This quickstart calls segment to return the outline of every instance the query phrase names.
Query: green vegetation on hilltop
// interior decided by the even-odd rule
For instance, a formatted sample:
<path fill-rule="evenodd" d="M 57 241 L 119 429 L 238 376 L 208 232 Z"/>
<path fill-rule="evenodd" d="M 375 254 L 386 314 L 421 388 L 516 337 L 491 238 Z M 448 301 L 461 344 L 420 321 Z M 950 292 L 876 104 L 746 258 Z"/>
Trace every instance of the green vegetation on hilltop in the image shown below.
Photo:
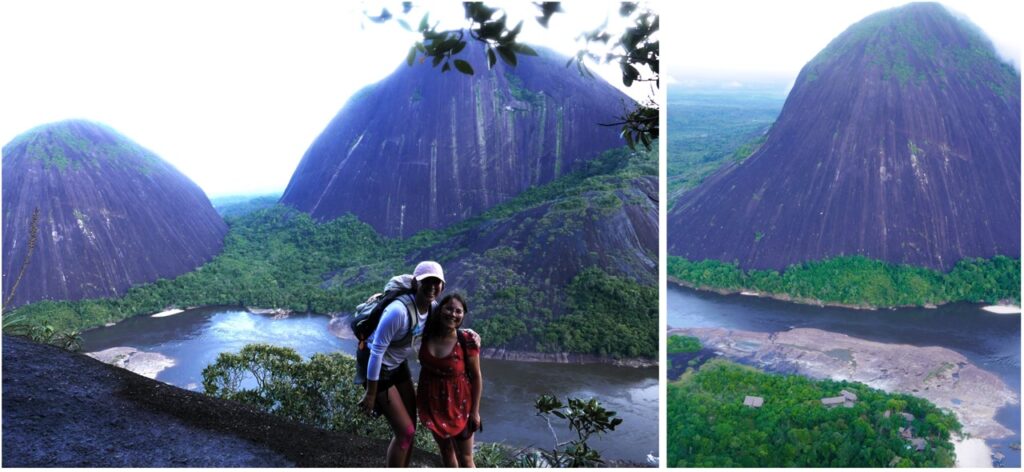
<path fill-rule="evenodd" d="M 654 284 L 646 285 L 584 265 L 566 287 L 552 287 L 544 275 L 523 275 L 509 268 L 533 256 L 527 249 L 497 246 L 481 254 L 467 254 L 457 240 L 465 234 L 528 211 L 545 210 L 528 228 L 531 239 L 578 225 L 585 218 L 598 218 L 611 207 L 623 204 L 621 199 L 610 200 L 638 177 L 657 174 L 657 150 L 648 152 L 613 150 L 552 183 L 531 189 L 479 216 L 442 230 L 421 232 L 408 239 L 387 239 L 350 215 L 319 225 L 306 214 L 279 205 L 226 219 L 229 229 L 223 252 L 202 267 L 174 279 L 133 287 L 121 298 L 32 303 L 5 316 L 22 321 L 26 329 L 43 325 L 54 331 L 81 330 L 174 307 L 225 305 L 281 308 L 321 313 L 349 312 L 371 293 L 378 292 L 392 275 L 410 272 L 420 256 L 445 262 L 461 259 L 471 269 L 477 286 L 470 296 L 474 324 L 492 347 L 506 346 L 546 352 L 574 352 L 620 357 L 657 355 L 657 290 Z"/>
<path fill-rule="evenodd" d="M 707 362 L 697 371 L 690 370 L 677 381 L 669 384 L 667 400 L 668 444 L 668 466 L 676 467 L 953 467 L 955 458 L 950 433 L 960 433 L 961 425 L 952 414 L 939 409 L 926 400 L 903 394 L 888 394 L 855 382 L 809 379 L 801 376 L 769 374 L 720 359 Z M 858 399 L 849 407 L 826 408 L 821 402 L 822 398 L 839 396 L 842 390 L 854 393 Z M 924 439 L 924 449 L 919 451 L 899 431 L 910 426 L 913 437 Z M 758 408 L 743 405 L 746 396 L 763 397 L 763 405 Z"/>
<path fill-rule="evenodd" d="M 985 33 L 967 19 L 954 17 L 940 4 L 912 4 L 875 13 L 856 23 L 834 39 L 804 67 L 803 74 L 809 82 L 815 80 L 830 62 L 845 55 L 855 48 L 862 47 L 866 59 L 881 74 L 882 80 L 897 79 L 902 87 L 911 84 L 920 87 L 929 77 L 941 86 L 948 86 L 947 70 L 940 68 L 935 72 L 925 64 L 935 63 L 966 73 L 971 86 L 983 86 L 1012 102 L 1019 101 L 1019 72 L 1012 66 L 1002 61 Z M 987 77 L 984 83 L 977 82 L 976 77 Z"/>
<path fill-rule="evenodd" d="M 14 154 L 16 147 L 24 146 L 23 152 L 29 159 L 41 161 L 45 169 L 55 168 L 60 174 L 68 170 L 77 172 L 87 165 L 92 168 L 98 168 L 100 159 L 129 170 L 133 170 L 148 176 L 161 165 L 161 160 L 153 153 L 106 125 L 80 120 L 67 120 L 38 126 L 17 136 L 3 148 L 4 157 Z M 92 137 L 86 137 L 86 133 L 97 134 Z"/>
<path fill-rule="evenodd" d="M 960 301 L 993 303 L 1005 300 L 1020 301 L 1020 260 L 999 256 L 988 259 L 966 259 L 961 261 L 947 274 L 924 268 L 891 264 L 858 256 L 841 257 L 791 266 L 783 272 L 767 270 L 743 270 L 732 264 L 709 260 L 696 262 L 669 255 L 667 271 L 670 276 L 697 287 L 723 289 L 734 291 L 747 290 L 773 295 L 785 295 L 793 298 L 848 305 L 887 306 L 901 306 L 935 304 Z"/>

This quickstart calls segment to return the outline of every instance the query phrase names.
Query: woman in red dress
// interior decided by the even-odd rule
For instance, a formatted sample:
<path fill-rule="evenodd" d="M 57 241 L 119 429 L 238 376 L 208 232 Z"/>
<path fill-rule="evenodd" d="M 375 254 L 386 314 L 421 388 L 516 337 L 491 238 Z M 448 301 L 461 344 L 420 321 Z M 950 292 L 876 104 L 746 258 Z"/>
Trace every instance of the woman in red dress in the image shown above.
<path fill-rule="evenodd" d="M 473 436 L 475 431 L 482 429 L 479 407 L 483 384 L 481 375 L 478 346 L 466 332 L 459 329 L 468 310 L 465 300 L 459 294 L 451 294 L 442 299 L 437 308 L 426 320 L 419 356 L 421 371 L 416 395 L 421 423 L 431 431 L 439 447 L 443 463 L 447 467 L 475 467 L 473 460 Z"/>

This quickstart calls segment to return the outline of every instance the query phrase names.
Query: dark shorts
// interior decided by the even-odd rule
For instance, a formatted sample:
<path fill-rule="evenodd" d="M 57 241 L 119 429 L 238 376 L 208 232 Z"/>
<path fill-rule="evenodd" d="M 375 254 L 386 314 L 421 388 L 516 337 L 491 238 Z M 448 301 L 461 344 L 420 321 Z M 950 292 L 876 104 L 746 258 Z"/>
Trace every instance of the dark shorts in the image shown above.
<path fill-rule="evenodd" d="M 405 382 L 409 382 L 411 387 L 412 378 L 410 369 L 407 361 L 403 361 L 400 365 L 393 369 L 381 368 L 378 381 L 377 398 L 374 405 L 374 413 L 378 416 L 384 415 L 383 406 L 388 404 L 390 400 L 387 394 L 388 390 L 392 387 Z"/>
<path fill-rule="evenodd" d="M 388 401 L 386 394 L 389 388 L 404 382 L 412 382 L 411 372 L 407 361 L 403 361 L 400 365 L 393 369 L 388 369 L 382 366 L 379 374 L 377 390 L 379 397 L 375 400 L 374 413 L 379 416 L 383 414 L 382 406 Z M 368 368 L 368 363 L 370 352 L 369 348 L 362 350 L 358 350 L 356 355 L 357 363 L 356 367 L 357 371 L 357 383 L 362 384 L 365 390 L 367 384 L 365 375 Z"/>
<path fill-rule="evenodd" d="M 411 382 L 411 372 L 407 361 L 403 361 L 400 365 L 393 369 L 387 369 L 382 366 L 379 376 L 378 383 L 378 394 L 384 393 L 391 387 L 404 382 Z"/>
<path fill-rule="evenodd" d="M 378 381 L 378 392 L 384 392 L 388 388 L 405 380 L 411 380 L 411 372 L 409 369 L 407 361 L 403 361 L 400 365 L 393 369 L 389 370 L 382 365 Z M 355 383 L 365 386 L 370 354 L 370 349 L 357 350 L 356 357 L 356 376 Z"/>

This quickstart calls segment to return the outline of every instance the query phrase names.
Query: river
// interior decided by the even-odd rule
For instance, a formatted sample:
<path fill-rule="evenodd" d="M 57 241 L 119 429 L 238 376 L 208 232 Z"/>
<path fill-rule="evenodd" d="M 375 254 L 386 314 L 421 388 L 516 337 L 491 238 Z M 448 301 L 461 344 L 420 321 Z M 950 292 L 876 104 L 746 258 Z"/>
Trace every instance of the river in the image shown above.
<path fill-rule="evenodd" d="M 551 449 L 552 438 L 544 420 L 536 416 L 533 403 L 537 396 L 548 392 L 564 399 L 568 396 L 599 399 L 606 408 L 617 412 L 624 422 L 613 432 L 590 443 L 607 459 L 626 460 L 643 464 L 648 453 L 658 453 L 658 368 L 635 369 L 600 365 L 579 365 L 519 362 L 484 359 L 481 364 L 485 383 L 481 412 L 485 430 L 477 435 L 477 441 L 499 442 L 518 447 L 533 446 Z M 82 352 L 95 352 L 114 347 L 131 347 L 141 351 L 159 353 L 174 360 L 176 364 L 159 372 L 156 380 L 193 390 L 202 391 L 202 368 L 214 362 L 221 352 L 237 352 L 244 344 L 260 342 L 293 348 L 306 358 L 316 353 L 342 351 L 353 354 L 356 342 L 333 336 L 328 329 L 329 317 L 322 315 L 295 315 L 279 319 L 229 308 L 210 307 L 190 310 L 168 317 L 137 316 L 113 325 L 84 332 Z M 558 430 L 560 440 L 569 439 L 568 429 Z"/>
<path fill-rule="evenodd" d="M 667 294 L 669 327 L 708 328 L 724 328 L 760 332 L 774 332 L 797 328 L 816 328 L 877 342 L 906 344 L 916 346 L 941 346 L 960 353 L 978 367 L 996 374 L 1020 397 L 1021 385 L 1021 319 L 1020 315 L 997 315 L 982 310 L 980 305 L 963 303 L 947 304 L 934 309 L 914 308 L 862 310 L 794 304 L 766 298 L 738 295 L 722 295 L 712 292 L 699 291 L 670 284 Z M 1020 451 L 1011 449 L 1008 445 L 1021 442 L 1021 409 L 1019 404 L 1002 408 L 996 416 L 997 422 L 1014 431 L 1014 436 L 987 442 L 994 450 L 1006 454 L 1005 467 L 1020 467 Z"/>

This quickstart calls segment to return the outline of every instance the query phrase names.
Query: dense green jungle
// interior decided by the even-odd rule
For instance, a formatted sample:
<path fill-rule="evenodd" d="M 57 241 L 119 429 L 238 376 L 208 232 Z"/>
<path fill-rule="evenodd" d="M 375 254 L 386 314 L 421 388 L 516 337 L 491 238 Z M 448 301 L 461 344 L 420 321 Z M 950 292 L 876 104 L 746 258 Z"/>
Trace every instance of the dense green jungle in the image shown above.
<path fill-rule="evenodd" d="M 953 414 L 942 411 L 926 400 L 905 394 L 889 394 L 856 382 L 809 379 L 803 376 L 771 374 L 718 358 L 687 370 L 680 378 L 669 383 L 667 402 L 668 446 L 668 466 L 675 467 L 950 467 L 955 463 L 950 433 L 960 433 L 961 426 Z M 858 398 L 849 406 L 826 407 L 820 399 L 839 396 L 844 389 Z M 691 347 L 700 342 L 691 337 L 673 336 L 677 345 Z M 901 428 L 910 428 L 910 437 L 925 441 L 922 451 L 914 447 Z M 747 396 L 763 397 L 763 405 L 757 408 L 743 404 Z"/>
<path fill-rule="evenodd" d="M 406 239 L 387 239 L 350 215 L 318 225 L 308 215 L 279 205 L 262 208 L 269 201 L 239 202 L 224 206 L 238 214 L 224 218 L 230 226 L 223 252 L 206 265 L 174 279 L 133 287 L 123 297 L 74 301 L 43 301 L 24 306 L 5 316 L 5 330 L 63 332 L 89 329 L 132 316 L 176 308 L 217 305 L 283 308 L 299 312 L 348 313 L 369 295 L 379 291 L 390 276 L 410 272 L 424 251 L 487 224 L 514 217 L 528 211 L 541 211 L 538 234 L 562 230 L 587 218 L 596 218 L 624 204 L 618 191 L 630 186 L 633 179 L 657 175 L 657 145 L 649 151 L 635 151 L 625 148 L 611 150 L 549 184 L 531 189 L 477 216 L 442 230 L 426 230 Z M 475 327 L 491 346 L 542 352 L 568 352 L 613 357 L 656 357 L 658 350 L 658 287 L 609 273 L 597 267 L 582 267 L 566 287 L 548 287 L 543 279 L 524 276 L 511 279 L 499 269 L 510 261 L 530 258 L 529 246 L 519 249 L 503 245 L 479 255 L 478 286 L 469 294 Z M 429 257 L 444 264 L 466 254 L 430 252 Z"/>
<path fill-rule="evenodd" d="M 758 270 L 743 271 L 734 264 L 710 260 L 695 262 L 676 256 L 668 256 L 667 268 L 669 276 L 697 288 L 710 288 L 735 292 L 749 291 L 801 301 L 863 307 L 923 306 L 962 301 L 978 303 L 1020 302 L 1020 260 L 999 256 L 989 259 L 974 259 L 962 260 L 948 273 L 904 265 L 891 264 L 858 256 L 841 257 L 791 266 L 784 271 Z"/>

